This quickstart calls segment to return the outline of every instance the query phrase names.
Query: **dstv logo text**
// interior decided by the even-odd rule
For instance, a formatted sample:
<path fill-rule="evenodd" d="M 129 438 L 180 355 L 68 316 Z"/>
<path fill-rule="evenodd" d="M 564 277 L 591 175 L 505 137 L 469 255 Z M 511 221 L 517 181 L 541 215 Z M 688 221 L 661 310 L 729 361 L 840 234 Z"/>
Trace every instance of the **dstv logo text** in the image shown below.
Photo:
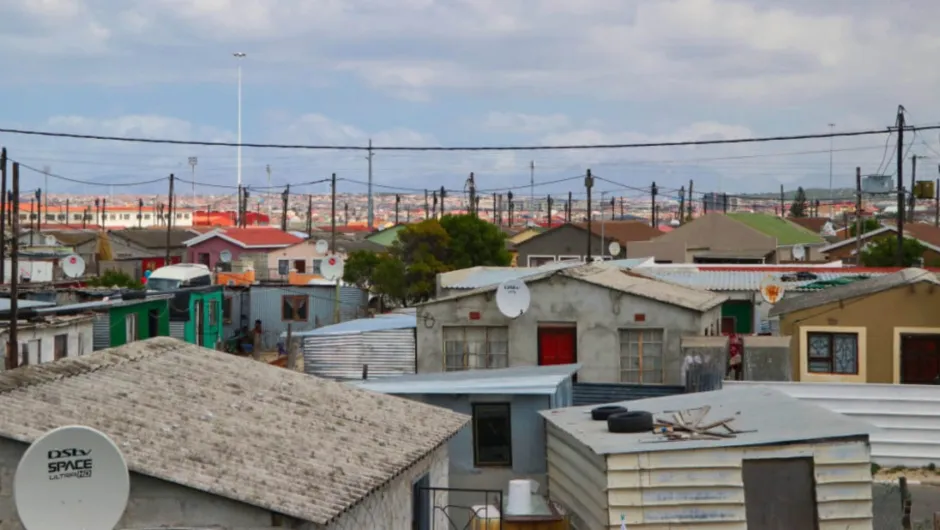
<path fill-rule="evenodd" d="M 47 452 L 47 469 L 49 476 L 49 480 L 58 480 L 68 478 L 87 478 L 92 476 L 93 462 L 90 449 L 69 448 L 67 449 L 51 450 Z"/>

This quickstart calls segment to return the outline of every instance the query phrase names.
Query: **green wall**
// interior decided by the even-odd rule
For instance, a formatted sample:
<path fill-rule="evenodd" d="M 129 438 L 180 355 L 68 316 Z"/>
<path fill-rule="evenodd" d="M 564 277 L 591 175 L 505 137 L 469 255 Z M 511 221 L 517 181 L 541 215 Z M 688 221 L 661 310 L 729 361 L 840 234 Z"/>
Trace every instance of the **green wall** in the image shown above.
<path fill-rule="evenodd" d="M 215 349 L 218 341 L 222 340 L 222 315 L 221 315 L 223 295 L 222 288 L 208 292 L 191 292 L 189 306 L 190 319 L 186 322 L 184 330 L 184 340 L 193 344 L 197 344 L 196 319 L 196 305 L 202 305 L 203 317 L 203 344 L 198 345 Z M 214 314 L 214 322 L 210 316 Z M 209 308 L 214 304 L 214 310 Z"/>
<path fill-rule="evenodd" d="M 753 305 L 750 301 L 735 300 L 731 300 L 724 303 L 721 309 L 722 317 L 735 317 L 735 333 L 742 334 L 749 334 L 753 333 L 754 311 Z"/>
<path fill-rule="evenodd" d="M 143 300 L 136 303 L 112 307 L 109 311 L 110 335 L 111 348 L 127 344 L 126 319 L 129 314 L 137 314 L 138 337 L 140 341 L 151 338 L 149 327 L 149 312 L 155 309 L 158 313 L 156 336 L 169 336 L 169 311 L 168 300 Z"/>

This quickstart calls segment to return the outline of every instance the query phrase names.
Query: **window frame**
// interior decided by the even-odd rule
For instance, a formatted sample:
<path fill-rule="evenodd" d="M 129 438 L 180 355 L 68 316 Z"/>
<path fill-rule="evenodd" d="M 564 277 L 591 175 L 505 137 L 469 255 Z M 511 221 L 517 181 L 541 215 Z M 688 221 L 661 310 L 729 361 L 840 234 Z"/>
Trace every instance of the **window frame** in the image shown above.
<path fill-rule="evenodd" d="M 125 345 L 139 340 L 139 334 L 140 336 L 138 321 L 138 313 L 128 313 L 125 317 Z"/>
<path fill-rule="evenodd" d="M 495 369 L 509 367 L 509 326 L 444 326 L 442 332 L 443 372 L 457 372 L 475 369 Z M 448 330 L 460 330 L 462 339 L 459 343 L 463 345 L 463 351 L 460 355 L 463 361 L 461 367 L 452 367 L 448 360 L 457 356 L 448 353 L 447 343 L 457 341 L 448 341 Z M 484 351 L 480 353 L 471 352 L 468 347 L 467 330 L 482 330 L 484 334 L 483 339 Z M 491 332 L 496 332 L 497 330 L 505 332 L 506 341 L 490 341 Z M 505 343 L 505 353 L 491 351 L 491 344 L 501 344 Z M 471 363 L 471 356 L 475 361 L 481 354 L 483 358 L 482 368 L 479 362 Z M 505 360 L 501 365 L 492 363 L 493 358 Z"/>
<path fill-rule="evenodd" d="M 231 296 L 226 296 L 228 297 L 223 297 L 221 311 L 223 324 L 232 324 L 232 312 L 233 302 Z"/>
<path fill-rule="evenodd" d="M 641 328 L 622 328 L 618 330 L 619 348 L 618 354 L 619 374 L 619 383 L 647 385 L 648 384 L 665 384 L 665 347 L 667 336 L 665 328 L 645 327 Z M 648 373 L 654 373 L 654 370 L 644 370 L 643 365 L 644 361 L 644 334 L 650 332 L 659 334 L 659 341 L 648 341 L 649 345 L 659 344 L 659 365 L 657 381 L 646 381 L 644 376 Z M 638 369 L 626 368 L 624 364 L 624 349 L 626 345 L 629 353 L 630 334 L 637 334 L 637 347 Z M 624 380 L 624 373 L 638 374 L 638 380 Z M 650 354 L 651 357 L 656 354 Z"/>
<path fill-rule="evenodd" d="M 61 333 L 53 336 L 53 360 L 59 360 L 68 357 L 68 349 L 69 337 L 68 333 Z M 60 351 L 60 345 L 62 346 Z"/>
<path fill-rule="evenodd" d="M 806 372 L 811 375 L 820 376 L 860 376 L 860 338 L 858 333 L 844 332 L 807 331 L 806 336 L 806 349 L 805 353 L 806 365 Z M 855 372 L 844 372 L 834 371 L 835 367 L 835 339 L 839 336 L 850 337 L 854 339 L 854 354 L 855 358 L 854 363 Z M 814 336 L 825 336 L 828 338 L 829 350 L 827 358 L 811 357 L 812 347 L 812 340 Z M 828 362 L 830 371 L 817 371 L 812 369 L 812 362 Z"/>
<path fill-rule="evenodd" d="M 551 263 L 557 262 L 558 260 L 556 255 L 529 254 L 526 258 L 526 267 L 537 267 Z"/>
<path fill-rule="evenodd" d="M 512 408 L 510 402 L 479 402 L 471 404 L 471 420 L 472 430 L 473 460 L 475 468 L 510 468 L 513 466 L 512 419 Z M 478 426 L 479 418 L 478 410 L 483 408 L 496 409 L 502 409 L 505 413 L 505 426 L 508 431 L 508 455 L 507 459 L 500 461 L 486 462 L 480 460 L 480 439 Z"/>
<path fill-rule="evenodd" d="M 284 294 L 281 298 L 281 318 L 282 322 L 308 322 L 310 315 L 309 311 L 310 297 L 306 295 L 288 294 Z M 306 313 L 302 319 L 299 315 L 287 315 L 285 310 L 286 306 L 291 308 L 292 313 L 298 313 L 299 311 L 294 305 L 287 302 L 288 299 L 304 299 L 304 311 Z"/>
<path fill-rule="evenodd" d="M 278 276 L 288 276 L 291 270 L 291 259 L 287 258 L 277 259 L 277 272 Z"/>

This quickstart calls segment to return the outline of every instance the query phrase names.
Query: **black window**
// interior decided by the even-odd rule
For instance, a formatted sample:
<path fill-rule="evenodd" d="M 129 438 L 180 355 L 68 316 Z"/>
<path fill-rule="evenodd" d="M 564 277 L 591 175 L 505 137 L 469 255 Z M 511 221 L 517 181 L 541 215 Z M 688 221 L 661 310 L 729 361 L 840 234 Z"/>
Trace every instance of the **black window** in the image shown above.
<path fill-rule="evenodd" d="M 511 421 L 511 406 L 507 403 L 473 404 L 472 410 L 474 453 L 474 465 L 478 467 L 501 466 L 512 466 Z"/>
<path fill-rule="evenodd" d="M 232 320 L 232 315 L 231 317 L 232 309 L 232 297 L 227 297 L 223 299 L 222 307 L 223 321 L 224 324 L 231 324 Z"/>
<path fill-rule="evenodd" d="M 853 333 L 822 333 L 812 332 L 807 334 L 808 352 L 808 368 L 810 373 L 835 374 L 849 374 L 854 375 L 858 374 L 858 335 Z"/>
<path fill-rule="evenodd" d="M 308 300 L 307 296 L 299 295 L 282 295 L 282 321 L 308 321 Z"/>

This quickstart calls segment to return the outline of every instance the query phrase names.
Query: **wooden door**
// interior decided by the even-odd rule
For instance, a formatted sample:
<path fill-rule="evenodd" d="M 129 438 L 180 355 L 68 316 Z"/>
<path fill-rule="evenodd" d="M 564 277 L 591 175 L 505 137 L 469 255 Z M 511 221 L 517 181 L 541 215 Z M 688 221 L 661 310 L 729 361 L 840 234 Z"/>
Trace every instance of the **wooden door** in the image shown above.
<path fill-rule="evenodd" d="M 818 530 L 816 505 L 814 467 L 812 458 L 794 458 L 790 459 L 765 459 L 743 460 L 743 477 L 747 526 L 748 530 Z"/>
<path fill-rule="evenodd" d="M 540 326 L 538 330 L 539 365 L 555 365 L 572 364 L 577 362 L 576 345 L 577 329 L 573 326 Z"/>
<path fill-rule="evenodd" d="M 911 334 L 901 336 L 901 370 L 900 383 L 905 384 L 940 384 L 940 335 Z"/>

